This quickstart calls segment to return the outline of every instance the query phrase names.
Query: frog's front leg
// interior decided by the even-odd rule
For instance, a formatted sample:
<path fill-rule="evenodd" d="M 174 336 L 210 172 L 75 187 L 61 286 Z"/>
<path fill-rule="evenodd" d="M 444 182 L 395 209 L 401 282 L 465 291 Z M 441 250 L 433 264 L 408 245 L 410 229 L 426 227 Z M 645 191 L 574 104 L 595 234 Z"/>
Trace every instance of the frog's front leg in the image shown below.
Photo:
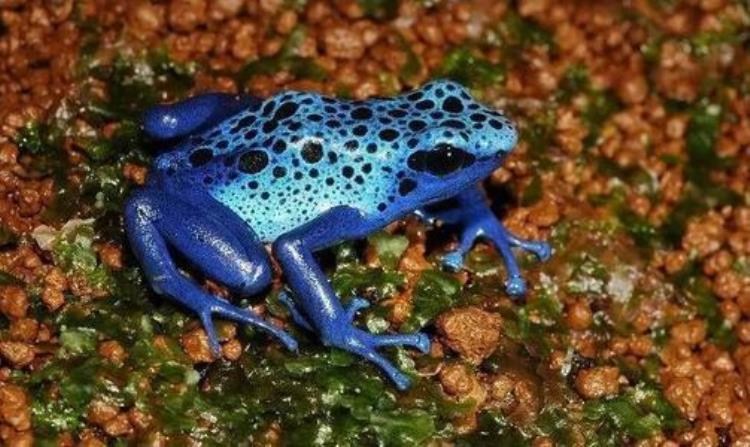
<path fill-rule="evenodd" d="M 442 258 L 443 266 L 454 271 L 462 268 L 465 255 L 473 246 L 477 239 L 485 239 L 490 241 L 499 251 L 505 263 L 508 276 L 506 283 L 506 289 L 511 296 L 521 296 L 525 294 L 526 286 L 511 247 L 518 247 L 533 253 L 541 260 L 547 260 L 551 254 L 550 246 L 546 242 L 525 240 L 518 237 L 509 232 L 495 216 L 491 210 L 483 193 L 477 185 L 460 193 L 456 198 L 458 203 L 457 207 L 432 213 L 428 211 L 421 211 L 421 215 L 442 221 L 450 225 L 456 225 L 460 227 L 459 247 L 446 255 Z"/>
<path fill-rule="evenodd" d="M 344 206 L 333 208 L 314 220 L 280 237 L 274 244 L 274 252 L 283 270 L 300 308 L 293 304 L 295 319 L 303 319 L 301 323 L 317 330 L 324 345 L 337 347 L 359 355 L 379 366 L 401 391 L 409 386 L 409 379 L 388 360 L 375 350 L 384 346 L 409 345 L 427 353 L 430 348 L 429 338 L 422 333 L 383 335 L 372 334 L 353 326 L 353 320 L 357 311 L 365 306 L 364 300 L 354 299 L 344 308 L 314 257 L 314 252 L 331 246 L 343 240 L 362 238 L 375 229 L 368 224 L 359 211 Z"/>
<path fill-rule="evenodd" d="M 278 338 L 288 349 L 296 350 L 297 342 L 284 331 L 249 311 L 232 305 L 209 294 L 179 271 L 170 254 L 170 247 L 182 254 L 199 269 L 208 276 L 243 294 L 252 295 L 266 287 L 271 282 L 271 270 L 265 250 L 252 232 L 235 216 L 219 205 L 206 200 L 198 203 L 184 201 L 180 196 L 149 188 L 134 193 L 128 201 L 125 210 L 125 223 L 132 249 L 143 267 L 146 277 L 156 292 L 168 296 L 186 306 L 198 315 L 206 331 L 211 349 L 216 357 L 222 352 L 211 316 L 215 315 L 234 321 L 259 327 Z"/>

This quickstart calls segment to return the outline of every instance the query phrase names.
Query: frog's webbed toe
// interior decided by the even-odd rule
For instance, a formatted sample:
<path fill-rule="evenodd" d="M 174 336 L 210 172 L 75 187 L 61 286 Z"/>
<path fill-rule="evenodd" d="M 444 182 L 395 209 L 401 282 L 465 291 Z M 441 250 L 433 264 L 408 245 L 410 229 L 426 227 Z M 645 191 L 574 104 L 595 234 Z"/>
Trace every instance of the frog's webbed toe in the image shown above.
<path fill-rule="evenodd" d="M 221 348 L 218 337 L 212 319 L 212 315 L 216 315 L 225 319 L 239 323 L 246 324 L 260 328 L 277 338 L 285 347 L 291 351 L 297 351 L 298 345 L 296 340 L 278 327 L 264 320 L 257 315 L 245 309 L 240 308 L 214 298 L 212 301 L 203 301 L 207 303 L 199 313 L 200 318 L 208 337 L 210 346 L 214 355 L 218 357 L 221 355 Z"/>
<path fill-rule="evenodd" d="M 459 248 L 447 255 L 449 260 L 463 259 L 477 239 L 483 239 L 489 242 L 498 250 L 502 257 L 506 268 L 507 276 L 505 283 L 507 293 L 515 298 L 526 294 L 526 285 L 519 268 L 515 254 L 511 247 L 517 247 L 532 252 L 542 261 L 547 260 L 551 255 L 551 248 L 546 242 L 525 240 L 519 238 L 511 233 L 493 216 L 486 216 L 475 221 L 468 223 L 462 230 Z"/>
<path fill-rule="evenodd" d="M 550 244 L 544 241 L 530 240 L 521 239 L 508 231 L 508 240 L 510 244 L 532 253 L 541 261 L 546 261 L 551 257 L 552 251 Z"/>
<path fill-rule="evenodd" d="M 455 250 L 444 254 L 441 258 L 441 264 L 443 268 L 451 272 L 458 272 L 463 268 L 464 264 L 464 258 L 466 254 L 463 250 Z"/>
<path fill-rule="evenodd" d="M 507 293 L 515 298 L 526 294 L 526 285 L 521 273 L 512 247 L 517 247 L 533 253 L 543 262 L 551 256 L 551 246 L 544 241 L 524 240 L 509 232 L 497 218 L 487 204 L 484 195 L 478 187 L 472 187 L 456 196 L 458 203 L 457 207 L 442 211 L 433 217 L 455 226 L 459 229 L 459 242 L 457 247 L 443 256 L 441 260 L 443 267 L 451 271 L 457 271 L 464 267 L 464 257 L 472 248 L 477 239 L 482 239 L 488 241 L 499 251 L 503 259 L 507 273 L 507 278 L 505 284 Z"/>
<path fill-rule="evenodd" d="M 309 331 L 313 331 L 314 329 L 312 325 L 304 315 L 292 298 L 287 292 L 282 290 L 279 294 L 279 301 L 286 306 L 292 319 L 294 323 Z"/>
<path fill-rule="evenodd" d="M 414 348 L 423 353 L 429 352 L 430 346 L 429 336 L 421 333 L 403 334 L 372 334 L 357 328 L 347 322 L 342 322 L 341 326 L 332 330 L 330 334 L 321 338 L 324 344 L 342 349 L 356 354 L 377 365 L 396 385 L 399 390 L 406 390 L 412 381 L 389 360 L 376 350 L 379 348 L 390 346 L 406 346 Z"/>
<path fill-rule="evenodd" d="M 526 283 L 523 277 L 519 276 L 510 276 L 505 282 L 506 293 L 512 297 L 523 297 L 526 293 Z"/>
<path fill-rule="evenodd" d="M 402 334 L 371 334 L 354 326 L 353 322 L 358 312 L 372 305 L 368 300 L 360 297 L 353 297 L 345 307 L 340 318 L 328 324 L 326 335 L 321 337 L 325 345 L 337 347 L 356 354 L 378 365 L 401 390 L 408 388 L 410 380 L 393 365 L 390 361 L 377 352 L 378 348 L 390 346 L 406 346 L 414 348 L 424 353 L 428 352 L 430 348 L 430 342 L 429 337 L 422 333 Z M 288 293 L 282 291 L 279 300 L 287 306 L 295 323 L 310 331 L 314 331 L 314 327 L 308 320 Z"/>

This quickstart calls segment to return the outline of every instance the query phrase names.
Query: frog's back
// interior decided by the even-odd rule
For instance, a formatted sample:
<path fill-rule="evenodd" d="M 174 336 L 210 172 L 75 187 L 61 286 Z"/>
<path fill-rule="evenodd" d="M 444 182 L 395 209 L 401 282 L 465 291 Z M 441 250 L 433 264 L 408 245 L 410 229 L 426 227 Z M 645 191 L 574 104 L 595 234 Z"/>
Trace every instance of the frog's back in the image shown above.
<path fill-rule="evenodd" d="M 393 151 L 367 137 L 373 130 L 371 107 L 380 108 L 377 101 L 362 103 L 336 100 L 311 93 L 287 92 L 238 113 L 202 133 L 188 137 L 181 148 L 162 155 L 157 161 L 157 167 L 181 189 L 201 188 L 248 223 L 264 241 L 270 241 L 321 214 L 331 207 L 345 204 L 375 215 L 393 196 L 392 164 Z"/>
<path fill-rule="evenodd" d="M 397 97 L 356 101 L 344 101 L 304 92 L 285 92 L 252 105 L 199 134 L 191 136 L 176 150 L 165 154 L 157 160 L 157 168 L 182 188 L 201 188 L 240 216 L 266 241 L 273 241 L 278 236 L 339 205 L 351 205 L 369 216 L 382 216 L 397 206 L 408 207 L 399 197 L 413 187 L 404 177 L 405 158 L 421 143 L 420 136 L 429 123 L 440 123 L 440 132 L 468 140 L 467 124 L 458 119 L 455 112 L 446 109 L 445 97 L 464 101 L 470 112 L 479 108 L 463 91 L 449 84 L 438 99 L 419 91 Z"/>

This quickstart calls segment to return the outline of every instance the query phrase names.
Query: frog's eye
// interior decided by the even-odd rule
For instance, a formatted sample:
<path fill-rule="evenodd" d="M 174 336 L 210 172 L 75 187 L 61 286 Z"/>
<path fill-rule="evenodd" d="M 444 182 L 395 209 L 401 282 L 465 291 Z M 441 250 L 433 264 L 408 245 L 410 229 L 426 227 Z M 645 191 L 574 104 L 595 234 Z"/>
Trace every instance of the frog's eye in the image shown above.
<path fill-rule="evenodd" d="M 436 176 L 444 176 L 453 173 L 462 168 L 472 164 L 475 158 L 472 154 L 448 144 L 439 144 L 435 149 L 428 151 L 421 150 L 416 152 L 410 156 L 407 161 L 409 167 L 415 171 L 426 172 Z"/>

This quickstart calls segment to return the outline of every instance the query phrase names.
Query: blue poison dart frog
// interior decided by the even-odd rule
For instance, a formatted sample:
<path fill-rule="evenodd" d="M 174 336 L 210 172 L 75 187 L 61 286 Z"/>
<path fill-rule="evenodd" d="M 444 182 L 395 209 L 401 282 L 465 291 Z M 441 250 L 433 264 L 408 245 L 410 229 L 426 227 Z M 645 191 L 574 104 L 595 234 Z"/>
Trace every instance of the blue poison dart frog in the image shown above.
<path fill-rule="evenodd" d="M 508 232 L 491 212 L 479 183 L 499 167 L 518 139 L 515 127 L 505 116 L 476 102 L 461 85 L 440 79 L 399 97 L 352 101 L 337 100 L 312 93 L 287 91 L 266 99 L 222 94 L 207 94 L 149 110 L 144 116 L 143 131 L 167 149 L 155 159 L 147 184 L 128 198 L 124 218 L 131 245 L 153 289 L 181 303 L 200 317 L 215 356 L 221 352 L 212 316 L 260 327 L 280 340 L 290 350 L 298 349 L 294 338 L 254 313 L 212 296 L 179 271 L 171 253 L 178 253 L 202 273 L 243 295 L 255 295 L 269 286 L 273 273 L 265 245 L 270 243 L 292 293 L 281 296 L 296 324 L 318 334 L 324 344 L 350 351 L 378 365 L 401 390 L 408 388 L 410 380 L 380 353 L 377 348 L 403 345 L 427 352 L 431 343 L 423 333 L 395 334 L 372 334 L 352 324 L 357 312 L 370 304 L 360 297 L 342 305 L 313 254 L 342 241 L 362 238 L 409 213 L 457 227 L 460 232 L 459 247 L 442 259 L 446 268 L 460 270 L 464 256 L 478 238 L 489 241 L 499 250 L 507 268 L 506 291 L 515 297 L 525 294 L 525 285 L 511 247 L 526 249 L 544 261 L 551 253 L 545 242 L 523 240 Z M 431 206 L 450 199 L 454 206 Z"/>

